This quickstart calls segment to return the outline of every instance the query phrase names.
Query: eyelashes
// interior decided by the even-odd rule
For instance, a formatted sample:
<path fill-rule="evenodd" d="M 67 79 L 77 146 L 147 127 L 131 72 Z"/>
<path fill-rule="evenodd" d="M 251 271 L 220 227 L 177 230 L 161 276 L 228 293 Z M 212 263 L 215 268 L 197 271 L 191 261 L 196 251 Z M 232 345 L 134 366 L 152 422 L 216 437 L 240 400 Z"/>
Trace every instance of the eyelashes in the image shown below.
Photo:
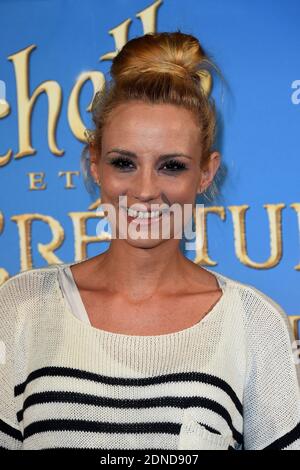
<path fill-rule="evenodd" d="M 129 158 L 123 157 L 116 157 L 112 159 L 111 158 L 110 164 L 118 169 L 122 171 L 129 171 L 133 168 L 134 168 L 134 163 Z M 168 167 L 165 171 L 174 172 L 179 172 L 187 169 L 187 167 L 183 162 L 172 159 L 170 159 L 159 168 L 162 169 Z"/>

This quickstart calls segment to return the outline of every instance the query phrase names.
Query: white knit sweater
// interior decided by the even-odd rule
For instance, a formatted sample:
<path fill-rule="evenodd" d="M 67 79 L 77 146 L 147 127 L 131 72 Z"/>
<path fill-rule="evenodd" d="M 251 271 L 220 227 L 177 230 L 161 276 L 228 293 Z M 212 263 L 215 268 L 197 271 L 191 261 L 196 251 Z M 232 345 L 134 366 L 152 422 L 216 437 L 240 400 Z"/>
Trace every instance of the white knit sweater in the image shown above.
<path fill-rule="evenodd" d="M 219 301 L 199 323 L 175 333 L 150 336 L 125 335 L 97 329 L 75 317 L 61 289 L 58 273 L 72 262 L 29 270 L 13 276 L 0 288 L 0 428 L 0 447 L 11 449 L 89 448 L 104 449 L 186 449 L 190 450 L 211 449 L 300 449 L 300 372 L 295 353 L 293 333 L 287 316 L 277 303 L 257 289 L 205 268 L 216 276 L 223 293 Z"/>

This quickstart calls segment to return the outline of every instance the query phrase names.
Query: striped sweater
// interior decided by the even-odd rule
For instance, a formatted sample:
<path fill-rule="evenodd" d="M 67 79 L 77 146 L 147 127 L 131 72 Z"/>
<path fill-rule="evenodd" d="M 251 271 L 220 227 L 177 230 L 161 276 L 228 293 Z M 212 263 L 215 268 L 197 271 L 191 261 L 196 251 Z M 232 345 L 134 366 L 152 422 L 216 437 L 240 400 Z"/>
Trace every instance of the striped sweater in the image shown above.
<path fill-rule="evenodd" d="M 263 293 L 250 285 L 241 283 L 219 273 L 206 269 L 215 275 L 224 295 L 199 322 L 188 328 L 174 333 L 149 336 L 126 335 L 98 329 L 76 317 L 64 293 L 59 279 L 62 269 L 75 263 L 64 263 L 30 270 L 14 275 L 0 287 L 0 447 L 8 449 L 53 449 L 58 448 L 89 449 L 197 450 L 300 449 L 300 374 L 293 334 L 287 316 L 280 306 Z"/>

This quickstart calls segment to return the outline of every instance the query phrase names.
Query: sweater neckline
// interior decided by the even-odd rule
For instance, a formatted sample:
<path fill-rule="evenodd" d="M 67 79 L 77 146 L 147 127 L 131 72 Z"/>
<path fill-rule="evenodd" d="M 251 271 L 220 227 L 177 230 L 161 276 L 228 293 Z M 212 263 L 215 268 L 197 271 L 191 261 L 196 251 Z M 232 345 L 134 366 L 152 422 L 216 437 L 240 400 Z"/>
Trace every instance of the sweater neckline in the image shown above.
<path fill-rule="evenodd" d="M 215 276 L 218 284 L 222 292 L 222 296 L 217 302 L 201 320 L 191 326 L 178 331 L 164 334 L 154 335 L 130 335 L 121 333 L 111 332 L 110 331 L 95 327 L 92 325 L 84 322 L 74 315 L 69 304 L 61 291 L 59 279 L 59 271 L 80 263 L 83 261 L 75 261 L 70 263 L 61 263 L 54 266 L 57 267 L 56 278 L 60 300 L 62 301 L 65 311 L 69 319 L 74 323 L 91 332 L 93 332 L 100 337 L 107 339 L 123 340 L 128 339 L 132 341 L 148 341 L 155 342 L 160 340 L 164 341 L 167 340 L 178 339 L 182 336 L 195 333 L 203 328 L 204 325 L 214 320 L 215 317 L 222 312 L 228 292 L 228 283 L 226 277 L 221 274 L 209 269 L 209 268 L 202 266 L 201 267 Z M 78 287 L 75 285 L 81 299 L 81 296 Z M 84 308 L 83 301 L 82 304 Z"/>

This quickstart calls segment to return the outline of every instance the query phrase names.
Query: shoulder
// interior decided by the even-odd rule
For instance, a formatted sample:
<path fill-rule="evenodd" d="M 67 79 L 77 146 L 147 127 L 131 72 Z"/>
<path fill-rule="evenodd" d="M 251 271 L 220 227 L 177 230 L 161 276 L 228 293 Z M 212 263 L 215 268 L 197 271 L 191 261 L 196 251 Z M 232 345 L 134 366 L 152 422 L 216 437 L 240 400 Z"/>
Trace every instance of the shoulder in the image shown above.
<path fill-rule="evenodd" d="M 21 310 L 23 306 L 31 302 L 33 303 L 38 302 L 47 295 L 51 295 L 53 293 L 56 286 L 55 279 L 56 281 L 59 266 L 64 266 L 68 263 L 58 264 L 59 263 L 40 268 L 35 268 L 20 272 L 12 276 L 0 286 L 0 304 L 2 312 L 9 309 Z"/>
<path fill-rule="evenodd" d="M 58 276 L 58 268 L 66 265 L 68 263 L 61 263 L 59 264 L 53 264 L 45 267 L 32 269 L 20 272 L 12 276 L 0 286 L 0 338 L 12 338 L 18 335 L 19 339 L 25 330 L 28 331 L 40 324 L 40 327 L 46 326 L 51 319 L 57 318 L 56 313 L 60 308 L 62 300 Z"/>
<path fill-rule="evenodd" d="M 243 312 L 246 324 L 258 324 L 271 325 L 275 326 L 280 324 L 290 330 L 290 326 L 288 316 L 280 304 L 264 292 L 251 284 L 245 283 L 242 282 L 220 273 L 213 271 L 210 272 L 214 272 L 221 283 L 226 286 L 228 299 L 233 303 L 235 309 L 239 309 Z"/>
<path fill-rule="evenodd" d="M 19 272 L 13 275 L 3 283 L 0 287 L 2 291 L 13 287 L 19 285 L 27 283 L 37 278 L 46 277 L 53 273 L 57 271 L 58 264 L 54 264 L 39 268 L 34 268 Z"/>

